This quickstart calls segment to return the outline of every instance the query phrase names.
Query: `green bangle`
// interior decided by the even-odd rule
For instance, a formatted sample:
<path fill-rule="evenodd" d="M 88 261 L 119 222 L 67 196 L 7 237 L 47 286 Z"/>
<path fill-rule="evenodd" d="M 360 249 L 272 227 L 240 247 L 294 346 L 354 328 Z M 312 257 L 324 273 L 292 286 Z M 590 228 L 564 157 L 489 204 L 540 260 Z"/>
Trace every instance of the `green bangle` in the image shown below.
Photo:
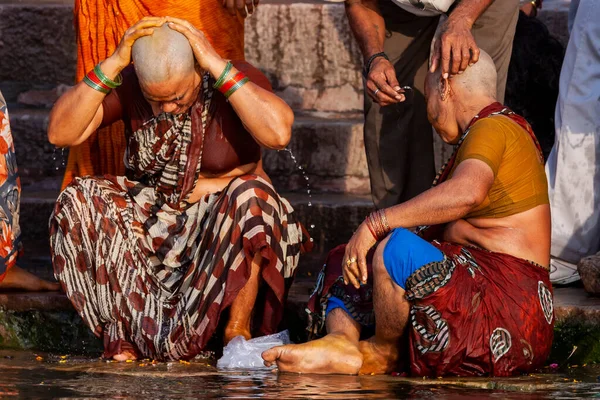
<path fill-rule="evenodd" d="M 214 89 L 219 89 L 224 83 L 226 78 L 231 70 L 233 66 L 231 62 L 229 61 L 228 61 L 225 68 L 218 79 L 213 86 Z"/>
<path fill-rule="evenodd" d="M 116 81 L 114 81 L 109 78 L 102 72 L 100 68 L 100 64 L 99 64 L 94 67 L 94 72 L 100 81 L 104 84 L 112 89 L 116 88 L 122 84 L 122 77 L 120 73 L 116 78 Z"/>
<path fill-rule="evenodd" d="M 86 84 L 90 87 L 102 93 L 107 94 L 111 91 L 97 84 L 91 80 L 86 76 L 85 76 L 83 80 L 85 84 Z"/>
<path fill-rule="evenodd" d="M 238 82 L 225 93 L 225 96 L 227 99 L 236 91 L 249 81 L 249 79 L 250 78 L 246 77 L 244 78 Z"/>

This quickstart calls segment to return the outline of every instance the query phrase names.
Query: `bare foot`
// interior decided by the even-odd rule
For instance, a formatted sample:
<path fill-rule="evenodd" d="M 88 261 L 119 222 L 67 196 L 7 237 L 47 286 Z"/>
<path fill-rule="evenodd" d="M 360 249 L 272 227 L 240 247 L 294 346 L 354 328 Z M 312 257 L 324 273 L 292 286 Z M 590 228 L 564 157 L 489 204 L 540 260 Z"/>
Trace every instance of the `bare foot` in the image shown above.
<path fill-rule="evenodd" d="M 359 372 L 362 375 L 379 375 L 392 373 L 396 369 L 398 360 L 398 346 L 386 346 L 377 344 L 374 337 L 367 340 L 359 342 L 359 349 L 364 358 L 362 366 Z"/>
<path fill-rule="evenodd" d="M 225 328 L 224 337 L 224 345 L 228 344 L 232 339 L 238 336 L 243 336 L 246 340 L 250 340 L 252 338 L 249 327 L 244 327 L 240 326 L 234 322 L 230 322 Z"/>
<path fill-rule="evenodd" d="M 22 290 L 34 292 L 39 291 L 56 291 L 60 290 L 60 284 L 51 282 L 44 280 L 17 266 L 14 266 L 7 271 L 4 279 L 0 284 L 0 290 L 8 289 L 15 290 Z"/>
<path fill-rule="evenodd" d="M 122 353 L 114 355 L 113 357 L 114 361 L 125 362 L 129 360 L 133 360 L 131 361 L 137 360 L 137 355 L 132 351 L 128 350 L 124 350 Z"/>
<path fill-rule="evenodd" d="M 361 367 L 363 359 L 362 355 L 356 345 L 349 340 L 344 335 L 336 334 L 330 334 L 320 339 L 297 345 L 288 345 L 275 347 L 262 353 L 263 358 L 266 366 L 270 366 L 276 362 L 279 371 L 286 372 L 323 374 L 347 374 L 356 375 Z"/>

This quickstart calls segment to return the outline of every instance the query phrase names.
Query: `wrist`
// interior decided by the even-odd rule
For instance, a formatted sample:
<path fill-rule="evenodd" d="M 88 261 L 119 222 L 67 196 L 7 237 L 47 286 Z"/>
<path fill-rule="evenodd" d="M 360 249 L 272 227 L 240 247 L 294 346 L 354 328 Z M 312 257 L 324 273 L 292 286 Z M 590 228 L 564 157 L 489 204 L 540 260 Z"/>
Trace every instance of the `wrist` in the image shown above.
<path fill-rule="evenodd" d="M 448 30 L 453 29 L 459 29 L 457 30 L 465 29 L 470 31 L 475 21 L 476 20 L 468 16 L 461 16 L 453 13 L 449 15 L 446 21 L 446 25 L 448 28 Z"/>
<path fill-rule="evenodd" d="M 365 73 L 368 74 L 374 65 L 380 62 L 384 59 L 388 61 L 389 63 L 389 57 L 384 53 L 386 52 L 376 52 L 378 53 L 373 53 L 365 62 L 364 67 Z"/>
<path fill-rule="evenodd" d="M 100 69 L 105 75 L 111 79 L 113 79 L 119 75 L 123 69 L 127 67 L 130 64 L 124 64 L 121 59 L 113 54 L 109 57 L 100 63 Z"/>
<path fill-rule="evenodd" d="M 227 65 L 227 60 L 224 59 L 218 56 L 212 58 L 206 62 L 205 66 L 200 67 L 204 69 L 209 72 L 214 79 L 218 79 L 225 69 Z"/>

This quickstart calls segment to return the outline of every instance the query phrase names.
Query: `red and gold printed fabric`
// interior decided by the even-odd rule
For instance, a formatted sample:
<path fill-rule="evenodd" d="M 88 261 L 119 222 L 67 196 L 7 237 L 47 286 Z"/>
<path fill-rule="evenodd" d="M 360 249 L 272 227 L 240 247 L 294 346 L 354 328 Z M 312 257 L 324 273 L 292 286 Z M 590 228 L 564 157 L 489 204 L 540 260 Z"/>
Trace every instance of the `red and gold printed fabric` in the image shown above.
<path fill-rule="evenodd" d="M 443 225 L 420 228 L 420 235 L 442 251 L 445 259 L 421 266 L 406 281 L 405 297 L 411 304 L 407 330 L 408 339 L 407 370 L 414 376 L 511 376 L 535 371 L 544 365 L 552 347 L 554 320 L 553 297 L 548 269 L 535 263 L 509 255 L 440 241 Z M 340 299 L 351 316 L 365 329 L 376 323 L 373 307 L 373 294 L 372 279 L 358 289 L 343 283 L 342 264 L 345 246 L 339 246 L 331 251 L 308 304 L 310 335 L 320 335 L 324 333 L 327 304 L 331 296 Z M 482 110 L 470 125 L 481 118 L 501 113 L 514 120 L 530 134 L 537 146 L 537 141 L 526 121 L 499 103 L 494 103 Z M 460 141 L 455 152 L 436 179 L 434 185 L 446 180 L 454 163 Z M 369 276 L 372 276 L 372 250 L 367 256 Z"/>

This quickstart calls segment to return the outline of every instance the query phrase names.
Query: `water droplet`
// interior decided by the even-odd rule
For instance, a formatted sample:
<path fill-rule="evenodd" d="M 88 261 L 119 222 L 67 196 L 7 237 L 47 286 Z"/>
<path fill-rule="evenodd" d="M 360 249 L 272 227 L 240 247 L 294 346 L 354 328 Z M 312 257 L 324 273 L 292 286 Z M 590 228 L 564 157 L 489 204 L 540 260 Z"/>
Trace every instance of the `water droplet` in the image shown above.
<path fill-rule="evenodd" d="M 311 191 L 309 188 L 307 191 L 307 194 L 310 194 L 311 192 Z"/>
<path fill-rule="evenodd" d="M 310 207 L 312 206 L 312 202 L 309 201 L 308 204 L 309 208 Z"/>
<path fill-rule="evenodd" d="M 310 242 L 314 242 L 314 239 L 312 237 L 308 240 L 310 240 Z"/>
<path fill-rule="evenodd" d="M 314 229 L 315 227 L 314 223 L 313 225 L 312 223 L 310 226 L 311 229 Z"/>

